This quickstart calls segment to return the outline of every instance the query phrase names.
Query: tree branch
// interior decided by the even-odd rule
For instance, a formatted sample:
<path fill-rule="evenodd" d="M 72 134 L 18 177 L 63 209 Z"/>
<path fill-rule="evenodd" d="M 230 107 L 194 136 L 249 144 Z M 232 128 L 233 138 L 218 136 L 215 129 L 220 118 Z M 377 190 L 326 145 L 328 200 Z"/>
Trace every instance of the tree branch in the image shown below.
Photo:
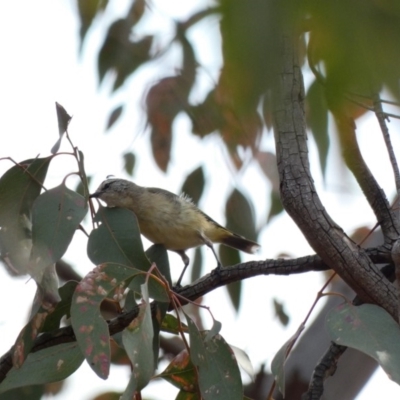
<path fill-rule="evenodd" d="M 275 107 L 274 114 L 276 151 L 280 181 L 280 189 L 282 202 L 286 210 L 298 226 L 312 247 L 325 263 L 335 270 L 339 275 L 357 294 L 365 302 L 380 305 L 397 320 L 397 294 L 393 285 L 387 281 L 367 255 L 365 251 L 352 241 L 332 219 L 325 209 L 316 191 L 309 167 L 304 105 L 304 89 L 303 80 L 294 45 L 296 39 L 291 35 L 286 34 L 282 36 L 281 55 L 281 70 L 274 89 L 274 97 Z"/>
<path fill-rule="evenodd" d="M 342 146 L 343 156 L 347 165 L 354 175 L 364 194 L 376 216 L 377 220 L 381 226 L 386 249 L 390 250 L 394 241 L 399 237 L 400 227 L 395 212 L 390 206 L 385 194 L 372 174 L 364 160 L 359 148 L 356 137 L 355 129 L 356 129 L 354 121 L 350 117 L 346 116 L 344 111 L 336 110 L 332 110 L 337 126 Z"/>
<path fill-rule="evenodd" d="M 313 375 L 308 391 L 302 396 L 302 400 L 316 400 L 321 398 L 323 394 L 324 390 L 324 383 L 327 378 L 335 373 L 337 366 L 338 361 L 343 353 L 346 351 L 347 347 L 338 345 L 332 341 L 328 350 L 323 356 L 318 364 L 315 369 Z"/>
<path fill-rule="evenodd" d="M 386 119 L 388 119 L 383 110 L 380 97 L 378 92 L 374 96 L 374 108 L 375 114 L 378 120 L 382 133 L 387 149 L 389 157 L 392 167 L 394 175 L 397 193 L 398 195 L 400 192 L 400 173 L 398 165 L 396 158 L 390 138 L 389 130 L 386 124 Z"/>
<path fill-rule="evenodd" d="M 295 259 L 273 259 L 261 261 L 253 261 L 222 268 L 219 273 L 211 272 L 190 285 L 174 290 L 181 296 L 192 301 L 222 286 L 241 280 L 262 275 L 287 275 L 303 273 L 314 271 L 322 271 L 330 269 L 318 255 L 311 255 Z M 49 347 L 55 346 L 59 344 L 72 342 L 76 340 L 71 326 L 61 328 L 49 333 L 43 333 L 36 339 L 31 352 L 36 352 Z M 114 335 L 127 327 L 138 314 L 138 309 L 137 307 L 132 310 L 124 313 L 111 320 L 107 321 L 109 328 L 110 335 Z M 12 359 L 13 347 L 0 358 L 0 382 L 3 381 L 9 371 L 12 367 Z M 377 247 L 365 250 L 376 263 L 386 263 L 391 261 L 390 254 L 382 253 Z M 154 302 L 151 309 L 154 314 L 156 310 Z M 186 304 L 182 299 L 181 301 L 182 305 Z"/>

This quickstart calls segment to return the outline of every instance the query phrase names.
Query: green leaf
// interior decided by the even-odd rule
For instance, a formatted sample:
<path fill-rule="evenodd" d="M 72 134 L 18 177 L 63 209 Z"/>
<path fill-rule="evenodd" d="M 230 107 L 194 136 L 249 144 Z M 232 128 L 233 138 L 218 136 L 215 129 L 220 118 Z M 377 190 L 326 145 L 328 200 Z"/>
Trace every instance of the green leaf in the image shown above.
<path fill-rule="evenodd" d="M 277 192 L 271 191 L 270 196 L 270 202 L 271 204 L 269 212 L 267 219 L 268 222 L 275 216 L 280 214 L 284 210 L 280 196 L 279 192 Z"/>
<path fill-rule="evenodd" d="M 200 332 L 195 324 L 191 318 L 186 314 L 185 315 L 187 320 L 190 338 L 190 343 L 191 347 L 190 356 L 191 360 L 196 367 L 202 366 L 208 368 L 207 362 L 208 362 L 206 355 L 206 349 Z"/>
<path fill-rule="evenodd" d="M 142 290 L 143 298 L 142 302 L 139 306 L 139 314 L 122 333 L 122 342 L 129 358 L 132 364 L 132 374 L 128 386 L 120 400 L 128 400 L 132 399 L 135 392 L 141 390 L 147 385 L 153 374 L 155 368 L 153 350 L 153 329 L 150 305 L 147 289 L 147 285 L 142 285 Z"/>
<path fill-rule="evenodd" d="M 255 228 L 253 205 L 249 201 L 239 190 L 235 189 L 231 194 L 228 199 L 226 205 L 226 216 L 227 222 L 226 227 L 231 230 L 251 240 L 256 240 L 257 234 Z"/>
<path fill-rule="evenodd" d="M 274 2 L 261 1 L 252 3 L 251 7 L 247 2 L 227 0 L 220 0 L 220 6 L 221 20 L 220 27 L 223 44 L 222 48 L 224 64 L 230 68 L 223 68 L 220 78 L 220 82 L 229 82 L 229 104 L 234 104 L 237 111 L 245 110 L 255 104 L 275 77 L 278 66 L 278 58 L 269 56 L 276 53 L 280 34 L 279 23 L 281 17 Z"/>
<path fill-rule="evenodd" d="M 272 186 L 272 191 L 279 193 L 280 182 L 279 181 L 279 172 L 278 172 L 276 156 L 274 153 L 267 151 L 259 151 L 256 155 L 256 159 L 258 162 L 264 175 L 268 178 Z"/>
<path fill-rule="evenodd" d="M 150 275 L 148 282 L 150 297 L 155 300 L 159 302 L 163 302 L 169 304 L 170 300 L 168 293 L 164 285 Z M 146 278 L 146 274 L 141 274 L 134 277 L 134 279 L 130 283 L 128 288 L 135 292 L 139 294 L 139 289 L 141 285 L 145 282 Z"/>
<path fill-rule="evenodd" d="M 56 102 L 56 108 L 57 118 L 58 124 L 59 136 L 61 136 L 65 133 L 72 118 L 67 112 L 64 107 L 60 104 Z"/>
<path fill-rule="evenodd" d="M 78 193 L 81 194 L 87 199 L 89 198 L 89 191 L 88 187 L 91 179 L 91 177 L 88 177 L 85 171 L 84 164 L 84 156 L 83 152 L 79 151 L 78 152 L 78 159 L 79 173 L 81 180 L 83 193 L 81 193 L 77 190 Z"/>
<path fill-rule="evenodd" d="M 343 303 L 329 311 L 326 321 L 326 326 L 333 341 L 337 344 L 354 348 L 368 355 L 377 361 L 392 380 L 400 385 L 400 328 L 398 324 L 383 308 L 370 304 L 365 304 L 356 307 L 347 303 Z"/>
<path fill-rule="evenodd" d="M 305 329 L 303 323 L 298 329 L 295 334 L 286 341 L 276 354 L 273 359 L 271 363 L 271 370 L 278 387 L 284 398 L 285 394 L 285 381 L 284 366 L 286 362 L 288 355 L 289 351 L 297 340 L 301 333 Z"/>
<path fill-rule="evenodd" d="M 222 264 L 224 266 L 239 264 L 241 261 L 240 255 L 238 250 L 225 246 L 219 246 L 219 257 Z M 242 281 L 238 281 L 225 285 L 232 303 L 232 304 L 237 312 L 240 307 L 241 296 L 242 290 Z"/>
<path fill-rule="evenodd" d="M 153 343 L 154 365 L 157 365 L 160 343 L 159 337 L 161 326 L 169 306 L 170 300 L 169 294 L 166 285 L 158 280 L 151 274 L 147 282 L 148 286 L 149 296 L 156 301 L 156 312 L 152 319 L 153 325 Z M 146 251 L 146 255 L 151 262 L 151 263 L 155 263 L 159 272 L 169 284 L 170 288 L 172 286 L 171 281 L 169 262 L 167 252 L 164 246 L 159 244 L 157 245 L 153 245 Z M 140 285 L 146 282 L 147 275 L 140 274 L 134 277 L 132 281 L 129 285 L 129 288 L 138 293 L 142 292 Z"/>
<path fill-rule="evenodd" d="M 157 367 L 159 358 L 160 348 L 160 340 L 161 326 L 169 307 L 169 303 L 156 302 L 156 312 L 152 315 L 153 335 L 153 351 L 154 363 L 156 369 Z"/>
<path fill-rule="evenodd" d="M 68 319 L 70 315 L 70 309 L 73 295 L 79 282 L 73 281 L 67 281 L 63 286 L 58 289 L 61 300 L 56 306 L 54 310 L 46 319 L 41 331 L 44 332 L 50 332 L 60 327 L 61 320 L 65 315 Z"/>
<path fill-rule="evenodd" d="M 171 314 L 167 314 L 162 321 L 161 328 L 162 331 L 171 333 L 176 334 L 180 334 L 178 333 L 182 330 L 186 332 L 188 331 L 187 327 L 184 323 L 179 323 L 179 321 L 176 317 Z"/>
<path fill-rule="evenodd" d="M 98 12 L 104 10 L 108 4 L 108 0 L 78 0 L 78 9 L 80 20 L 81 25 L 80 29 L 80 33 L 81 47 L 86 34 Z"/>
<path fill-rule="evenodd" d="M 0 250 L 2 258 L 13 273 L 18 274 L 23 274 L 27 273 L 32 243 L 31 238 L 31 210 L 33 202 L 39 195 L 52 157 L 31 159 L 22 162 L 6 171 L 0 180 Z"/>
<path fill-rule="evenodd" d="M 133 171 L 135 166 L 136 160 L 135 154 L 131 152 L 127 152 L 129 153 L 125 153 L 123 157 L 125 162 L 124 167 L 125 171 L 131 176 L 133 175 Z"/>
<path fill-rule="evenodd" d="M 21 366 L 30 352 L 35 339 L 41 332 L 54 330 L 59 328 L 61 319 L 64 315 L 68 315 L 72 296 L 78 282 L 69 282 L 58 290 L 58 281 L 55 270 L 54 264 L 45 269 L 44 278 L 39 286 L 32 309 L 30 318 L 28 322 L 21 331 L 18 336 L 15 343 L 13 357 L 13 364 L 18 367 Z"/>
<path fill-rule="evenodd" d="M 307 125 L 310 127 L 318 148 L 321 168 L 324 175 L 326 170 L 327 158 L 329 147 L 328 120 L 328 108 L 323 86 L 316 80 L 309 87 L 306 98 L 308 107 L 308 113 L 306 114 L 307 120 Z"/>
<path fill-rule="evenodd" d="M 43 395 L 45 394 L 45 385 L 31 385 L 13 389 L 12 389 L 2 394 L 1 399 L 4 400 L 16 400 L 14 399 L 23 400 L 27 399 L 32 400 L 41 400 Z"/>
<path fill-rule="evenodd" d="M 207 342 L 212 339 L 215 335 L 219 334 L 220 331 L 222 327 L 222 323 L 217 320 L 215 320 L 214 319 L 212 328 L 207 332 L 205 338 L 204 336 L 204 341 Z"/>
<path fill-rule="evenodd" d="M 98 62 L 99 82 L 102 82 L 107 72 L 113 71 L 116 75 L 113 90 L 117 90 L 136 69 L 145 62 L 151 60 L 151 55 L 150 51 L 152 45 L 153 37 L 149 35 L 143 37 L 138 40 L 132 40 L 132 27 L 135 22 L 129 15 L 125 18 L 121 18 L 114 21 L 109 28 L 102 46 L 99 53 Z"/>
<path fill-rule="evenodd" d="M 263 99 L 263 103 L 262 112 L 264 121 L 268 131 L 270 131 L 273 127 L 273 109 L 272 92 L 271 90 L 267 90 L 264 95 Z"/>
<path fill-rule="evenodd" d="M 283 211 L 283 207 L 280 198 L 280 183 L 279 174 L 277 166 L 276 155 L 270 152 L 266 151 L 257 152 L 256 159 L 261 167 L 262 171 L 269 181 L 272 186 L 272 190 L 270 192 L 270 202 L 271 204 L 269 213 L 267 219 L 268 223 L 273 217 L 277 215 Z"/>
<path fill-rule="evenodd" d="M 75 192 L 67 188 L 64 183 L 59 186 L 48 191 L 39 196 L 35 201 L 32 208 L 32 239 L 33 245 L 30 260 L 30 275 L 39 283 L 41 282 L 44 269 L 61 258 L 67 249 L 77 228 L 87 212 L 87 204 L 84 198 Z"/>
<path fill-rule="evenodd" d="M 188 175 L 182 187 L 181 192 L 189 196 L 192 200 L 194 204 L 198 204 L 203 192 L 204 188 L 205 180 L 203 168 L 200 166 Z"/>
<path fill-rule="evenodd" d="M 100 304 L 110 293 L 114 292 L 117 296 L 121 294 L 126 286 L 133 276 L 142 272 L 129 266 L 107 263 L 103 263 L 90 272 L 78 285 L 73 296 L 71 307 L 71 321 L 77 341 L 87 361 L 96 374 L 103 379 L 107 378 L 109 373 L 110 359 L 110 350 L 108 325 L 100 313 Z"/>
<path fill-rule="evenodd" d="M 124 310 L 129 311 L 133 310 L 137 305 L 137 301 L 136 301 L 134 292 L 132 290 L 128 290 L 125 297 L 124 306 Z"/>
<path fill-rule="evenodd" d="M 254 369 L 251 362 L 249 357 L 245 351 L 237 347 L 230 345 L 231 348 L 235 355 L 237 362 L 241 369 L 247 373 L 254 383 L 256 377 L 254 371 Z"/>
<path fill-rule="evenodd" d="M 189 354 L 185 348 L 176 356 L 173 359 L 162 373 L 156 376 L 162 378 L 185 392 L 198 393 L 197 384 L 197 379 L 196 370 L 190 358 Z"/>
<path fill-rule="evenodd" d="M 172 288 L 172 282 L 171 278 L 169 261 L 168 254 L 164 246 L 159 244 L 154 244 L 146 250 L 146 255 L 148 259 L 149 259 L 151 263 L 155 263 L 158 269 L 167 281 Z"/>
<path fill-rule="evenodd" d="M 130 8 L 128 12 L 128 17 L 132 23 L 132 27 L 139 22 L 139 21 L 142 17 L 145 11 L 146 7 L 146 0 L 133 0 Z"/>
<path fill-rule="evenodd" d="M 195 282 L 196 280 L 200 278 L 202 270 L 202 264 L 203 260 L 202 251 L 201 247 L 197 247 L 195 250 L 195 254 L 192 265 L 191 272 L 191 282 Z"/>
<path fill-rule="evenodd" d="M 129 36 L 131 32 L 131 26 L 127 20 L 122 18 L 115 21 L 110 25 L 103 44 L 98 56 L 98 65 L 99 83 L 102 82 L 107 72 L 116 68 L 117 61 L 121 56 L 123 50 L 124 44 L 129 43 Z"/>
<path fill-rule="evenodd" d="M 289 322 L 289 317 L 284 308 L 284 307 L 283 303 L 279 301 L 274 298 L 273 300 L 273 304 L 275 312 L 275 314 L 279 319 L 279 320 L 283 326 L 287 326 Z"/>
<path fill-rule="evenodd" d="M 39 304 L 38 303 L 37 310 L 33 312 L 28 322 L 20 332 L 15 342 L 13 350 L 13 364 L 16 368 L 20 368 L 25 361 L 33 346 L 34 341 L 38 335 L 41 331 L 43 325 L 48 315 L 53 311 L 54 307 L 49 306 L 45 307 Z"/>
<path fill-rule="evenodd" d="M 56 154 L 60 148 L 61 142 L 63 135 L 67 129 L 72 117 L 68 114 L 63 106 L 56 102 L 55 104 L 56 106 L 56 110 L 58 123 L 59 137 L 57 141 L 53 147 L 52 146 L 51 152 L 52 154 Z"/>
<path fill-rule="evenodd" d="M 115 91 L 122 86 L 129 77 L 143 64 L 151 60 L 151 49 L 153 41 L 153 36 L 147 35 L 136 41 L 131 41 L 124 46 L 121 50 L 118 62 L 114 68 L 117 74 L 113 89 Z"/>
<path fill-rule="evenodd" d="M 54 346 L 29 354 L 24 364 L 18 369 L 12 368 L 4 380 L 0 385 L 0 394 L 11 389 L 31 385 L 35 385 L 59 381 L 65 379 L 78 369 L 84 358 L 76 342 Z"/>
<path fill-rule="evenodd" d="M 167 280 L 170 286 L 172 286 L 170 273 L 169 262 L 167 252 L 164 246 L 159 244 L 155 245 L 152 245 L 145 253 L 147 257 L 151 263 L 155 263 L 160 272 Z M 165 286 L 151 275 L 148 281 L 149 292 L 152 299 L 162 302 L 170 303 L 170 298 L 167 291 Z M 146 275 L 142 274 L 136 276 L 129 285 L 130 289 L 138 293 L 141 291 L 140 287 L 145 283 L 146 279 Z"/>
<path fill-rule="evenodd" d="M 191 346 L 190 355 L 192 362 L 198 370 L 198 382 L 202 397 L 206 400 L 211 400 L 217 397 L 232 400 L 243 400 L 243 388 L 239 368 L 232 350 L 222 337 L 221 335 L 215 335 L 212 339 L 205 341 L 206 334 L 201 334 L 192 320 L 186 315 L 189 329 L 190 343 Z"/>
<path fill-rule="evenodd" d="M 175 400 L 202 400 L 201 396 L 196 392 L 189 392 L 182 389 L 178 394 Z"/>
<path fill-rule="evenodd" d="M 87 247 L 88 258 L 96 265 L 106 262 L 112 262 L 146 271 L 150 268 L 150 263 L 144 252 L 139 229 L 136 217 L 133 212 L 122 208 L 110 208 L 100 206 L 95 219 L 102 224 L 98 228 L 93 230 L 90 234 Z"/>
<path fill-rule="evenodd" d="M 111 112 L 111 113 L 108 118 L 107 127 L 106 125 L 106 130 L 109 130 L 121 116 L 123 110 L 123 106 L 121 105 L 117 107 Z"/>
<path fill-rule="evenodd" d="M 193 133 L 201 137 L 203 137 L 219 129 L 223 126 L 224 122 L 224 118 L 221 112 L 219 105 L 217 104 L 215 91 L 213 88 L 208 94 L 203 102 L 197 105 L 189 105 L 188 110 L 188 114 L 192 121 L 192 129 Z"/>
<path fill-rule="evenodd" d="M 81 180 L 80 180 L 75 190 L 77 193 L 86 198 L 88 197 L 87 191 L 85 187 L 85 186 Z M 90 185 L 92 178 L 91 176 L 88 176 L 86 177 L 87 185 Z"/>
<path fill-rule="evenodd" d="M 38 290 L 35 299 L 35 303 L 40 304 L 44 309 L 49 310 L 54 308 L 56 304 L 60 301 L 60 297 L 58 292 L 59 282 L 58 277 L 56 271 L 56 267 L 55 263 L 49 265 L 43 269 L 40 282 L 37 281 Z"/>

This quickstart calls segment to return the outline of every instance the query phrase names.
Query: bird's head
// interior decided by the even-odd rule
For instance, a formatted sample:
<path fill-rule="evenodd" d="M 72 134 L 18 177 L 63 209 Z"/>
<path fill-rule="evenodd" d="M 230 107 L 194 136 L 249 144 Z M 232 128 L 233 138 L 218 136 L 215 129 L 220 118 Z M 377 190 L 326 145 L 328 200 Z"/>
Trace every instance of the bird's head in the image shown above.
<path fill-rule="evenodd" d="M 102 200 L 110 207 L 117 207 L 128 208 L 135 199 L 135 198 L 138 193 L 142 188 L 131 182 L 127 180 L 114 178 L 110 178 L 103 181 L 95 192 L 88 197 L 93 198 L 98 198 Z"/>

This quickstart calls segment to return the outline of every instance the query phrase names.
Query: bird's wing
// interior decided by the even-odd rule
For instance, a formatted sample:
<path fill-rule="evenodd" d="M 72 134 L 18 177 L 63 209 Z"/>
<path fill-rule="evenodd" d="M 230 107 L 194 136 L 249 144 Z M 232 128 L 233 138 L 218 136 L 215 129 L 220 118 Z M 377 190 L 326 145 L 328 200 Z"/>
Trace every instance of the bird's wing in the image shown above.
<path fill-rule="evenodd" d="M 166 190 L 160 188 L 156 188 L 150 187 L 151 188 L 146 188 L 149 193 L 155 194 L 166 197 L 169 200 L 179 202 L 180 199 L 179 196 L 173 193 Z"/>

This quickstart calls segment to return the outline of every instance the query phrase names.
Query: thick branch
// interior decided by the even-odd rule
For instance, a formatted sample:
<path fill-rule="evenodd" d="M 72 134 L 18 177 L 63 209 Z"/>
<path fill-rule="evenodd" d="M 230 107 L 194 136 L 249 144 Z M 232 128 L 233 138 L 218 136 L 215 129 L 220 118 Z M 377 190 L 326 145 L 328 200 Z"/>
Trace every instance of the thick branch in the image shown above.
<path fill-rule="evenodd" d="M 290 35 L 285 35 L 282 41 L 281 65 L 282 70 L 278 77 L 274 95 L 275 105 L 275 132 L 276 150 L 280 180 L 281 199 L 286 210 L 301 230 L 312 247 L 327 265 L 336 271 L 357 294 L 364 302 L 377 304 L 385 308 L 397 321 L 397 295 L 393 285 L 385 279 L 378 269 L 372 262 L 364 250 L 354 243 L 330 217 L 322 204 L 314 186 L 309 165 L 304 106 L 304 89 L 301 71 L 294 46 L 295 39 Z"/>

